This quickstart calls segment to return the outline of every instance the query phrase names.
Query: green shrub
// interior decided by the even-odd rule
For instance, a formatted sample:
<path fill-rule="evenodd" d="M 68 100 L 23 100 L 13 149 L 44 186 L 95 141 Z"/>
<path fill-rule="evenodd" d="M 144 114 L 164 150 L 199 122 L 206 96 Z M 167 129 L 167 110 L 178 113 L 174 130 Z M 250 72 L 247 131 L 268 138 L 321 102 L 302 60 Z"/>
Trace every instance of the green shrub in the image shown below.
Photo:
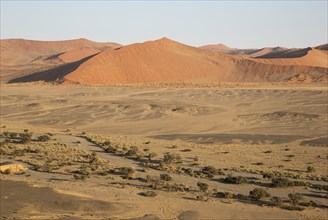
<path fill-rule="evenodd" d="M 274 178 L 270 181 L 272 182 L 272 186 L 275 187 L 285 187 L 294 186 L 294 182 L 290 181 L 286 178 Z"/>
<path fill-rule="evenodd" d="M 270 200 L 274 205 L 279 207 L 283 204 L 283 200 L 279 197 L 271 197 Z"/>
<path fill-rule="evenodd" d="M 307 172 L 309 172 L 310 173 L 315 171 L 315 168 L 312 166 L 308 166 L 307 168 Z"/>
<path fill-rule="evenodd" d="M 271 196 L 265 189 L 261 188 L 257 188 L 253 189 L 253 190 L 249 192 L 249 197 L 252 199 L 256 200 L 260 200 L 260 199 L 265 197 L 269 197 Z"/>
<path fill-rule="evenodd" d="M 146 181 L 149 182 L 159 182 L 159 178 L 157 176 L 153 176 L 147 175 L 146 177 Z"/>
<path fill-rule="evenodd" d="M 221 198 L 225 198 L 230 199 L 234 197 L 234 194 L 230 192 L 217 192 L 217 196 Z"/>
<path fill-rule="evenodd" d="M 129 156 L 136 156 L 138 152 L 138 147 L 134 146 L 130 147 L 131 148 L 127 151 L 126 155 Z"/>
<path fill-rule="evenodd" d="M 204 166 L 206 167 L 202 168 L 202 173 L 206 174 L 207 175 L 211 178 L 212 177 L 218 173 L 217 169 L 212 166 Z"/>
<path fill-rule="evenodd" d="M 134 173 L 135 173 L 135 170 L 131 167 L 123 167 L 118 169 L 118 173 L 124 177 L 125 178 L 132 178 Z"/>
<path fill-rule="evenodd" d="M 148 155 L 148 160 L 150 161 L 153 160 L 156 156 L 157 158 L 157 154 L 154 152 L 150 152 Z"/>
<path fill-rule="evenodd" d="M 11 174 L 11 170 L 10 169 L 6 169 L 6 170 L 1 173 L 8 175 Z"/>
<path fill-rule="evenodd" d="M 296 206 L 303 197 L 301 194 L 296 193 L 294 194 L 288 194 L 288 196 L 290 200 L 289 200 L 292 205 L 295 206 Z"/>
<path fill-rule="evenodd" d="M 181 161 L 181 157 L 178 155 L 176 155 L 172 153 L 166 153 L 164 156 L 163 162 L 167 164 L 173 163 L 177 163 Z"/>
<path fill-rule="evenodd" d="M 19 136 L 20 140 L 21 138 L 21 143 L 24 144 L 29 143 L 31 141 L 32 135 L 31 133 L 20 133 Z"/>
<path fill-rule="evenodd" d="M 49 141 L 50 139 L 51 138 L 47 135 L 42 135 L 38 137 L 38 141 L 45 142 Z"/>
<path fill-rule="evenodd" d="M 208 184 L 207 183 L 199 182 L 198 181 L 197 185 L 201 191 L 206 192 L 208 189 Z"/>
<path fill-rule="evenodd" d="M 160 179 L 164 181 L 171 181 L 172 179 L 172 177 L 168 174 L 160 174 Z"/>
<path fill-rule="evenodd" d="M 228 175 L 224 180 L 224 182 L 234 184 L 242 184 L 247 183 L 247 179 L 245 177 L 239 176 L 235 177 L 231 175 Z"/>
<path fill-rule="evenodd" d="M 17 138 L 18 134 L 14 132 L 10 132 L 12 133 L 9 133 L 9 137 L 12 139 Z"/>
<path fill-rule="evenodd" d="M 111 153 L 116 153 L 117 151 L 117 147 L 111 146 L 107 146 L 105 149 L 106 152 Z"/>
<path fill-rule="evenodd" d="M 85 181 L 86 180 L 86 176 L 84 175 L 80 175 L 74 174 L 73 176 L 75 180 L 81 180 Z"/>

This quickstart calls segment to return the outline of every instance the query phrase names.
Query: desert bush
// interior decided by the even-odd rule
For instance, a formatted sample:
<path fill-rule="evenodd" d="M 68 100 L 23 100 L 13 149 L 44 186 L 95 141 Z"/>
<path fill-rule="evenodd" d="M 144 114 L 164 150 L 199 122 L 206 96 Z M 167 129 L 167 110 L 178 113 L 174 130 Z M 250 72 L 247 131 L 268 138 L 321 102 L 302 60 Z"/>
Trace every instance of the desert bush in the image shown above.
<path fill-rule="evenodd" d="M 118 173 L 124 177 L 122 178 L 132 178 L 134 173 L 135 173 L 135 170 L 131 167 L 122 167 L 118 169 Z"/>
<path fill-rule="evenodd" d="M 150 152 L 148 155 L 148 160 L 150 161 L 153 160 L 156 156 L 157 158 L 157 154 L 154 152 Z"/>
<path fill-rule="evenodd" d="M 288 195 L 290 203 L 294 206 L 296 206 L 303 197 L 301 194 L 297 193 L 293 194 L 293 193 L 289 194 Z"/>
<path fill-rule="evenodd" d="M 257 188 L 253 189 L 253 190 L 249 192 L 249 197 L 252 199 L 256 200 L 260 200 L 260 199 L 265 197 L 269 197 L 271 196 L 265 189 L 261 188 Z"/>
<path fill-rule="evenodd" d="M 129 156 L 136 156 L 138 152 L 138 147 L 134 146 L 131 146 L 129 150 L 127 151 L 126 155 Z"/>
<path fill-rule="evenodd" d="M 309 172 L 310 173 L 315 171 L 315 168 L 312 166 L 308 166 L 307 168 L 307 172 Z"/>
<path fill-rule="evenodd" d="M 85 164 L 84 164 L 79 168 L 81 169 L 77 172 L 80 174 L 85 175 L 90 175 L 91 173 L 90 167 L 89 167 Z"/>
<path fill-rule="evenodd" d="M 107 140 L 102 143 L 100 144 L 104 147 L 109 146 L 111 146 L 111 142 L 108 140 Z"/>
<path fill-rule="evenodd" d="M 153 197 L 157 196 L 157 192 L 149 190 L 150 191 L 144 192 L 142 192 L 141 195 L 147 197 Z"/>
<path fill-rule="evenodd" d="M 218 172 L 217 169 L 212 166 L 206 166 L 202 168 L 202 173 L 203 173 L 209 177 L 210 178 L 214 177 L 214 174 L 215 176 Z"/>
<path fill-rule="evenodd" d="M 219 192 L 218 191 L 217 196 L 221 198 L 225 198 L 230 199 L 234 197 L 234 194 L 229 192 Z"/>
<path fill-rule="evenodd" d="M 43 165 L 39 166 L 41 165 L 36 165 L 35 168 L 35 170 L 45 172 L 52 172 L 53 169 L 50 162 L 48 161 L 46 161 Z"/>
<path fill-rule="evenodd" d="M 84 175 L 80 175 L 74 174 L 73 176 L 75 180 L 84 180 L 82 181 L 86 180 L 86 176 Z"/>
<path fill-rule="evenodd" d="M 19 137 L 21 141 L 19 141 L 23 144 L 29 143 L 31 141 L 32 135 L 31 133 L 21 133 L 20 132 Z"/>
<path fill-rule="evenodd" d="M 270 200 L 274 205 L 279 207 L 283 204 L 283 200 L 279 197 L 271 197 Z"/>
<path fill-rule="evenodd" d="M 312 200 L 310 200 L 310 201 L 303 204 L 306 206 L 317 207 L 318 206 L 317 203 Z"/>
<path fill-rule="evenodd" d="M 181 157 L 178 155 L 171 153 L 170 154 L 169 152 L 165 154 L 164 157 L 163 162 L 167 164 L 175 163 L 179 163 L 181 161 Z"/>
<path fill-rule="evenodd" d="M 7 175 L 11 174 L 11 170 L 9 169 L 7 169 L 2 172 L 0 172 Z"/>
<path fill-rule="evenodd" d="M 95 152 L 92 152 L 90 156 L 89 155 L 90 161 L 89 159 L 89 164 L 99 164 L 100 161 Z"/>
<path fill-rule="evenodd" d="M 111 146 L 110 145 L 105 147 L 105 151 L 109 153 L 116 153 L 118 149 L 117 147 Z"/>
<path fill-rule="evenodd" d="M 51 138 L 47 135 L 42 135 L 38 137 L 38 141 L 45 142 L 49 141 L 50 139 Z"/>
<path fill-rule="evenodd" d="M 245 177 L 239 176 L 235 177 L 230 174 L 230 175 L 227 176 L 224 180 L 224 182 L 234 184 L 242 184 L 247 183 L 247 179 Z"/>
<path fill-rule="evenodd" d="M 292 186 L 295 184 L 291 181 L 290 181 L 286 178 L 274 178 L 270 181 L 272 182 L 272 186 L 275 187 L 287 187 Z"/>
<path fill-rule="evenodd" d="M 168 174 L 160 174 L 160 179 L 164 181 L 171 181 L 172 179 L 172 177 Z"/>
<path fill-rule="evenodd" d="M 146 181 L 149 182 L 159 182 L 159 178 L 156 176 L 147 175 L 146 177 Z"/>
<path fill-rule="evenodd" d="M 274 174 L 270 172 L 264 172 L 263 174 L 263 178 L 273 178 L 274 176 Z"/>
<path fill-rule="evenodd" d="M 194 172 L 193 171 L 191 168 L 183 168 L 184 172 L 189 175 L 192 176 Z"/>
<path fill-rule="evenodd" d="M 13 139 L 17 138 L 18 134 L 19 133 L 11 132 L 10 131 L 9 136 L 12 140 Z"/>
<path fill-rule="evenodd" d="M 208 184 L 207 183 L 199 182 L 198 181 L 197 185 L 201 191 L 206 192 L 208 189 Z"/>

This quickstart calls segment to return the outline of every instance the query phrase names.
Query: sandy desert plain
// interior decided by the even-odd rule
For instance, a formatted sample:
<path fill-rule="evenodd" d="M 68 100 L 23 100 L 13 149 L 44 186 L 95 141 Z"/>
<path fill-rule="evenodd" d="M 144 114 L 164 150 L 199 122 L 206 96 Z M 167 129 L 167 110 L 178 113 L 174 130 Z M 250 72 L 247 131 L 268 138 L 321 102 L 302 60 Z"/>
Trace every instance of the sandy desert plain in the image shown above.
<path fill-rule="evenodd" d="M 319 220 L 328 219 L 328 146 L 327 141 L 328 135 L 327 46 L 305 49 L 267 48 L 255 57 L 241 50 L 236 54 L 222 45 L 212 46 L 208 49 L 190 47 L 165 38 L 135 45 L 100 44 L 83 39 L 60 42 L 43 42 L 20 40 L 1 40 L 1 146 L 0 151 L 1 219 L 133 219 L 146 220 L 169 219 L 187 220 L 192 219 L 290 219 Z"/>

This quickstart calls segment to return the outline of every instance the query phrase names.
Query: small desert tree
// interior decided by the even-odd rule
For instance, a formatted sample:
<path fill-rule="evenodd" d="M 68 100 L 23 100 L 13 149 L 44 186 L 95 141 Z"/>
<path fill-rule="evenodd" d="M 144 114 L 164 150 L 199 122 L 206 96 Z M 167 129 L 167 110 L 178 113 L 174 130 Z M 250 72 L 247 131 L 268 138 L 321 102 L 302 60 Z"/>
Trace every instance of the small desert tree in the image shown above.
<path fill-rule="evenodd" d="M 206 192 L 208 189 L 208 184 L 207 183 L 199 182 L 198 181 L 197 185 L 201 191 Z"/>
<path fill-rule="evenodd" d="M 289 194 L 288 193 L 289 200 L 290 198 L 290 203 L 294 206 L 296 206 L 302 198 L 303 198 L 301 194 L 297 193 L 293 194 L 293 193 Z"/>
<path fill-rule="evenodd" d="M 253 190 L 249 192 L 249 197 L 252 199 L 256 200 L 260 200 L 260 199 L 265 197 L 269 197 L 271 196 L 265 189 L 261 188 L 257 188 L 253 189 Z"/>

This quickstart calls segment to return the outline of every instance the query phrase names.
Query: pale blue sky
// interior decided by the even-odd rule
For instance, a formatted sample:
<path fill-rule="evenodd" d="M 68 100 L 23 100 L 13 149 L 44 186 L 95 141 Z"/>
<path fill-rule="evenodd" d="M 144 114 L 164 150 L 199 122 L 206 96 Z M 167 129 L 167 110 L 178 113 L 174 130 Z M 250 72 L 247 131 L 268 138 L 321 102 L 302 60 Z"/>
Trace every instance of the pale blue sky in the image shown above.
<path fill-rule="evenodd" d="M 191 45 L 198 46 L 208 44 L 224 43 L 229 46 L 239 48 L 259 48 L 267 46 L 301 47 L 314 46 L 327 42 L 327 12 L 328 8 L 327 1 L 240 1 L 134 1 L 25 1 L 7 1 L 1 0 L 1 38 L 20 38 L 40 40 L 57 40 L 81 38 L 86 38 L 96 41 L 109 41 L 127 44 L 157 39 L 165 36 L 174 40 Z"/>

